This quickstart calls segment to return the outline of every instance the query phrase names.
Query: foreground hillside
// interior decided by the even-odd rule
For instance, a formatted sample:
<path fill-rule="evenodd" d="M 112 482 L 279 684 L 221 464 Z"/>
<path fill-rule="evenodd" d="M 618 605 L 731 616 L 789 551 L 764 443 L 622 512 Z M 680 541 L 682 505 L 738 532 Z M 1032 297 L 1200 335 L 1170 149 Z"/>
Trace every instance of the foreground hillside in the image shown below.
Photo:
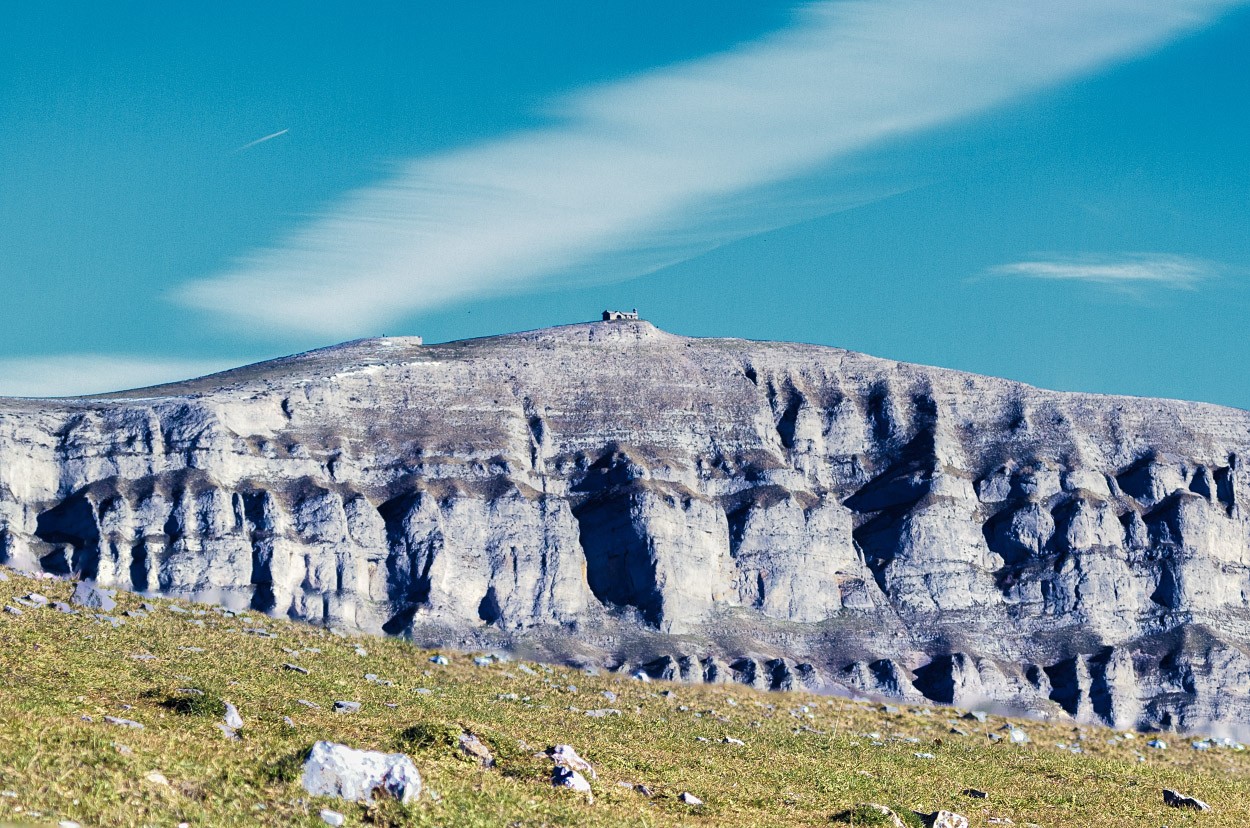
<path fill-rule="evenodd" d="M 190 825 L 194 826 L 321 825 L 320 809 L 336 809 L 350 825 L 647 825 L 825 826 L 848 821 L 842 813 L 865 801 L 886 804 L 901 812 L 951 810 L 968 816 L 972 825 L 1033 823 L 1051 828 L 1108 824 L 1242 826 L 1250 815 L 1250 751 L 1166 734 L 1167 750 L 1147 747 L 1149 737 L 1088 726 L 1017 721 L 1029 742 L 1014 744 L 1007 720 L 991 714 L 984 723 L 950 708 L 886 706 L 800 693 L 766 693 L 737 685 L 695 686 L 654 682 L 447 652 L 448 665 L 431 662 L 432 653 L 395 639 L 345 637 L 320 628 L 207 606 L 118 595 L 118 606 L 106 613 L 79 606 L 69 615 L 29 594 L 68 603 L 72 583 L 11 575 L 0 586 L 0 620 L 0 821 L 54 825 L 67 818 L 86 826 Z M 371 808 L 306 796 L 298 782 L 301 758 L 318 739 L 411 755 L 428 788 L 412 807 L 384 804 Z M 598 769 L 592 804 L 579 793 L 551 788 L 551 761 L 535 753 L 567 742 Z M 456 740 L 465 730 L 479 737 L 497 759 L 489 770 L 460 752 Z M 1207 814 L 1167 808 L 1160 793 L 1165 787 L 1203 798 L 1213 807 Z M 235 741 L 219 730 L 225 700 L 237 706 L 244 722 Z M 359 702 L 356 713 L 332 713 L 335 701 Z M 685 791 L 704 801 L 694 807 L 678 800 Z M 142 730 L 108 721 L 106 716 L 143 724 Z M 961 793 L 970 787 L 989 795 L 977 800 Z"/>

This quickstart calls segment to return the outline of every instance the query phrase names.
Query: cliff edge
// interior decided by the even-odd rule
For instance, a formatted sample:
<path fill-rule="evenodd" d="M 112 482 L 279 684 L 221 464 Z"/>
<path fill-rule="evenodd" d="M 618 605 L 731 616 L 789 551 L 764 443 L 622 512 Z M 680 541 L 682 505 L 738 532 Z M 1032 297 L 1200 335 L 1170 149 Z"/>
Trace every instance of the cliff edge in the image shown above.
<path fill-rule="evenodd" d="M 828 347 L 680 337 L 628 319 L 436 345 L 410 338 L 363 340 L 156 389 L 65 400 L 0 399 L 0 561 L 15 568 L 87 576 L 127 589 L 190 596 L 317 622 L 465 647 L 509 647 L 534 656 L 682 680 L 850 690 L 965 705 L 988 703 L 1125 727 L 1189 728 L 1250 725 L 1250 413 L 1211 405 L 1045 391 L 1003 380 L 889 361 Z"/>

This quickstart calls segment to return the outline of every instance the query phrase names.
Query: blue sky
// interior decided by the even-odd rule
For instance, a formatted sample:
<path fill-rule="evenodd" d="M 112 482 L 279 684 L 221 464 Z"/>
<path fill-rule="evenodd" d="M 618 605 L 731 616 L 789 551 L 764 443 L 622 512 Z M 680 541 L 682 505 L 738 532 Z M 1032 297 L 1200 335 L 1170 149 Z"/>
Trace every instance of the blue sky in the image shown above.
<path fill-rule="evenodd" d="M 637 307 L 660 327 L 682 334 L 807 341 L 996 375 L 1054 388 L 1196 399 L 1250 408 L 1250 338 L 1244 335 L 1250 305 L 1250 6 L 1233 0 L 1058 0 L 1044 4 L 924 0 L 834 0 L 808 4 L 716 1 L 682 3 L 242 4 L 54 3 L 9 10 L 0 43 L 0 394 L 62 394 L 141 385 L 366 335 L 417 334 L 439 341 L 590 319 L 605 306 Z"/>

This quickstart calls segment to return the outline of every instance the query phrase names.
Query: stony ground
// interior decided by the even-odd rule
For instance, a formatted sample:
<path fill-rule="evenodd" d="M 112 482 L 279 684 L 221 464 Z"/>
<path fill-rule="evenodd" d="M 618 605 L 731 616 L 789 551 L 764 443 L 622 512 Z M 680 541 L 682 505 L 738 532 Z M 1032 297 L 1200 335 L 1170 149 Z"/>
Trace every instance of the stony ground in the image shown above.
<path fill-rule="evenodd" d="M 881 802 L 901 812 L 946 809 L 965 814 L 972 824 L 1242 826 L 1250 819 L 1250 753 L 1233 745 L 1163 734 L 1167 749 L 1147 747 L 1149 736 L 988 716 L 983 722 L 950 708 L 902 708 L 801 694 L 764 694 L 737 686 L 689 687 L 446 652 L 447 665 L 401 641 L 341 637 L 323 629 L 203 606 L 122 595 L 107 616 L 79 606 L 72 615 L 26 597 L 33 591 L 54 602 L 70 600 L 70 583 L 8 576 L 0 588 L 0 618 L 0 823 L 48 825 L 71 819 L 85 826 L 190 826 L 323 825 L 319 812 L 328 806 L 346 815 L 346 824 L 467 826 L 668 825 L 809 826 L 865 822 L 846 813 L 858 803 Z M 304 753 L 320 739 L 412 755 L 427 785 L 417 805 L 405 809 L 391 803 L 369 808 L 305 795 L 298 772 Z M 558 743 L 572 744 L 598 771 L 592 798 L 550 786 L 552 763 L 539 752 Z M 1165 807 L 1160 793 L 1165 786 L 1205 799 L 1213 810 L 1198 814 Z M 498 760 L 491 770 L 459 751 L 457 737 L 467 731 L 478 736 Z M 218 728 L 228 700 L 244 719 L 236 741 Z M 333 713 L 335 701 L 359 702 L 357 713 Z M 1027 744 L 1012 741 L 1012 726 L 1027 734 Z M 107 721 L 105 716 L 141 724 L 143 729 Z M 983 800 L 963 793 L 971 787 L 987 793 Z M 705 804 L 682 803 L 686 791 Z"/>

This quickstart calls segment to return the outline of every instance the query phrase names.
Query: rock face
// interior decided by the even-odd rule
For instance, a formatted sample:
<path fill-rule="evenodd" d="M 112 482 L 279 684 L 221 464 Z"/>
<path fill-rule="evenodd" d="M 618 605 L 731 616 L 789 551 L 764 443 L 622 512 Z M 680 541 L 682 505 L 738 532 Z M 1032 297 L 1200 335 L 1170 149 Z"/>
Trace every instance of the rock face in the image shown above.
<path fill-rule="evenodd" d="M 324 623 L 463 647 L 510 647 L 532 656 L 694 682 L 738 681 L 763 688 L 816 687 L 965 705 L 990 703 L 1126 727 L 1190 728 L 1250 723 L 1250 413 L 1207 405 L 1048 392 L 1007 381 L 899 363 L 830 348 L 672 336 L 640 321 L 585 324 L 431 347 L 412 339 L 369 339 L 163 388 L 72 400 L 0 400 L 0 563 L 93 579 L 102 586 L 183 595 Z"/>

